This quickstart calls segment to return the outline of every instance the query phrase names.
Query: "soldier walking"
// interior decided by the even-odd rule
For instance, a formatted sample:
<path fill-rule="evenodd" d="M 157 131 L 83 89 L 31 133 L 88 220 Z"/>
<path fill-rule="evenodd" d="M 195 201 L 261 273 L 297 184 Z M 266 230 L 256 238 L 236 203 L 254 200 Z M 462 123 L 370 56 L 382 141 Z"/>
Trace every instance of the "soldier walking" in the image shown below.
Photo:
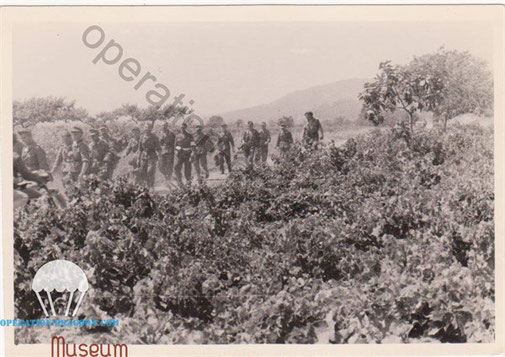
<path fill-rule="evenodd" d="M 107 126 L 108 125 L 101 125 L 99 129 L 100 139 L 107 143 L 110 149 L 114 154 L 118 155 L 122 148 L 121 142 L 115 138 L 111 135 Z"/>
<path fill-rule="evenodd" d="M 70 175 L 73 160 L 72 155 L 72 138 L 71 134 L 66 130 L 62 135 L 63 146 L 60 147 L 58 151 L 50 173 L 54 176 L 55 172 L 61 167 L 62 179 L 63 185 L 65 186 L 71 182 Z"/>
<path fill-rule="evenodd" d="M 139 182 L 139 178 L 137 177 L 139 174 L 138 166 L 139 162 L 139 157 L 138 153 L 140 140 L 140 129 L 135 126 L 132 130 L 132 134 L 128 141 L 127 146 L 125 150 L 125 156 L 128 156 L 130 154 L 137 154 L 129 159 L 128 163 L 132 168 L 132 177 L 134 177 L 134 181 L 137 183 Z"/>
<path fill-rule="evenodd" d="M 128 142 L 127 146 L 125 150 L 125 156 L 129 155 L 131 153 L 136 153 L 138 150 L 140 135 L 140 129 L 136 127 L 135 126 L 132 130 L 132 135 Z"/>
<path fill-rule="evenodd" d="M 259 133 L 254 129 L 254 125 L 252 121 L 248 121 L 248 129 L 244 133 L 242 140 L 242 146 L 246 160 L 249 166 L 253 166 L 255 155 L 257 155 L 257 152 L 259 144 Z"/>
<path fill-rule="evenodd" d="M 159 169 L 166 179 L 167 183 L 171 180 L 172 175 L 174 166 L 175 142 L 175 135 L 169 128 L 167 123 L 163 123 L 163 132 L 160 140 L 161 150 L 161 157 L 159 161 Z"/>
<path fill-rule="evenodd" d="M 324 138 L 324 134 L 323 129 L 319 120 L 314 117 L 312 112 L 306 112 L 305 114 L 307 122 L 304 128 L 303 135 L 303 139 L 305 143 L 313 147 L 313 148 L 317 148 L 318 142 Z M 319 133 L 321 134 L 319 137 Z"/>
<path fill-rule="evenodd" d="M 231 173 L 232 169 L 231 162 L 231 154 L 234 150 L 234 140 L 232 134 L 228 130 L 226 124 L 222 124 L 222 133 L 219 135 L 217 144 L 218 148 L 218 163 L 222 174 L 225 174 L 224 162 L 226 162 L 228 168 L 228 172 Z"/>
<path fill-rule="evenodd" d="M 190 185 L 191 181 L 191 162 L 192 148 L 193 138 L 191 134 L 187 132 L 185 122 L 182 125 L 182 134 L 178 134 L 176 137 L 176 153 L 175 155 L 176 161 L 174 169 L 176 177 L 177 182 L 181 187 L 183 186 L 182 177 L 182 170 L 184 167 L 184 175 L 186 180 L 186 184 Z"/>
<path fill-rule="evenodd" d="M 261 126 L 261 130 L 259 132 L 259 154 L 257 160 L 259 162 L 265 163 L 267 159 L 268 155 L 268 150 L 269 144 L 271 141 L 271 136 L 269 130 L 267 129 L 267 125 L 264 121 Z"/>
<path fill-rule="evenodd" d="M 214 145 L 210 139 L 209 136 L 204 133 L 202 125 L 196 125 L 196 132 L 194 135 L 194 151 L 193 160 L 197 177 L 201 179 L 201 171 L 203 170 L 206 179 L 209 175 L 207 160 L 207 155 L 209 151 L 213 150 Z"/>
<path fill-rule="evenodd" d="M 162 151 L 158 137 L 152 132 L 153 124 L 151 123 L 146 124 L 144 133 L 141 135 L 139 143 L 139 164 L 138 183 L 146 186 L 150 188 L 154 187 L 155 175 L 158 157 L 158 153 Z"/>
<path fill-rule="evenodd" d="M 281 131 L 279 134 L 276 146 L 279 150 L 281 154 L 285 154 L 291 149 L 291 145 L 292 145 L 294 141 L 291 133 L 287 129 L 287 125 L 283 123 L 281 125 Z"/>
<path fill-rule="evenodd" d="M 83 133 L 82 129 L 78 127 L 74 127 L 71 131 L 72 141 L 72 150 L 70 155 L 72 159 L 72 164 L 70 170 L 69 178 L 71 182 L 76 182 L 81 181 L 84 176 L 88 173 L 88 169 L 90 164 L 90 157 L 89 150 L 88 146 L 84 143 L 83 138 Z"/>
<path fill-rule="evenodd" d="M 120 152 L 122 149 L 122 144 L 116 139 L 110 135 L 108 127 L 106 125 L 102 125 L 99 132 L 101 141 L 105 142 L 109 149 L 110 154 L 110 158 L 107 163 L 107 168 L 103 171 L 104 175 L 104 179 L 112 179 L 113 174 L 121 157 Z"/>
<path fill-rule="evenodd" d="M 48 171 L 49 169 L 47 161 L 47 156 L 45 152 L 33 139 L 32 134 L 30 130 L 25 129 L 19 131 L 19 134 L 24 146 L 21 153 L 21 158 L 25 165 L 28 170 L 32 171 L 43 170 Z"/>
<path fill-rule="evenodd" d="M 99 178 L 103 180 L 111 179 L 112 176 L 114 156 L 110 150 L 109 145 L 103 140 L 99 136 L 98 130 L 94 129 L 90 129 L 89 133 L 91 141 L 89 145 L 90 157 L 91 160 L 90 163 L 89 173 L 95 175 Z"/>

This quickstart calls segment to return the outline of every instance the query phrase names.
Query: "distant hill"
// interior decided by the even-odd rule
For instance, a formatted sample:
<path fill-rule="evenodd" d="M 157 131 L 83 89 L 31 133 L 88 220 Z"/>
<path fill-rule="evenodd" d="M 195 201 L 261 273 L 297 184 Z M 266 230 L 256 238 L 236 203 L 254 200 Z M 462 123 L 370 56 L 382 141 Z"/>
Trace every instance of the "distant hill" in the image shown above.
<path fill-rule="evenodd" d="M 349 79 L 297 91 L 290 93 L 283 97 L 270 103 L 220 114 L 225 120 L 231 122 L 241 119 L 246 121 L 250 120 L 254 122 L 265 121 L 272 121 L 284 116 L 292 116 L 297 121 L 302 120 L 305 112 L 310 111 L 314 112 L 315 116 L 323 120 L 330 120 L 341 116 L 348 120 L 352 121 L 357 120 L 361 109 L 361 104 L 357 97 L 367 79 Z"/>

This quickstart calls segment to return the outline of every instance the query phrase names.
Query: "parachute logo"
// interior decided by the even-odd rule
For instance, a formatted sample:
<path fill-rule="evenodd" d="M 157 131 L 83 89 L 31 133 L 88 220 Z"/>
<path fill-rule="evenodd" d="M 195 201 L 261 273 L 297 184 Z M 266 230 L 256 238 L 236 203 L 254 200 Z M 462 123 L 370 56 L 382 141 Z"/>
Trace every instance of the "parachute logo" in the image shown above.
<path fill-rule="evenodd" d="M 49 301 L 52 315 L 56 317 L 56 313 L 51 295 L 52 290 L 59 292 L 69 291 L 70 295 L 67 302 L 64 316 L 68 316 L 75 292 L 77 289 L 80 293 L 77 304 L 71 316 L 75 316 L 81 304 L 85 294 L 89 287 L 87 277 L 80 267 L 70 261 L 62 260 L 53 260 L 41 266 L 33 278 L 32 287 L 36 295 L 46 317 L 50 317 L 40 295 L 41 290 L 45 290 Z"/>

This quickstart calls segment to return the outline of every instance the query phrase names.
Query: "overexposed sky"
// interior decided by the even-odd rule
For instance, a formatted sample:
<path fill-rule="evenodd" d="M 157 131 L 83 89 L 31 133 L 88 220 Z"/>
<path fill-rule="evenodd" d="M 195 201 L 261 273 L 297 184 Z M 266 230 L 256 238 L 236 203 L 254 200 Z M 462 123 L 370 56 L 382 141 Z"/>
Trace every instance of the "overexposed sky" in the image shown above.
<path fill-rule="evenodd" d="M 352 22 L 316 23 L 312 22 L 141 23 L 78 23 L 60 22 L 18 25 L 13 29 L 13 98 L 20 100 L 36 96 L 63 96 L 77 101 L 77 105 L 86 108 L 91 114 L 114 109 L 125 103 L 133 103 L 147 107 L 146 92 L 153 90 L 156 83 L 163 83 L 170 91 L 169 104 L 177 94 L 185 93 L 184 105 L 192 98 L 194 111 L 201 116 L 214 114 L 270 102 L 290 92 L 349 78 L 372 78 L 376 72 L 380 61 L 391 60 L 396 63 L 406 63 L 414 56 L 436 51 L 442 45 L 449 49 L 467 50 L 492 64 L 492 28 L 484 23 L 466 23 Z M 102 60 L 93 65 L 92 61 L 111 39 L 121 45 L 123 52 L 122 58 L 115 64 L 105 64 Z M 82 34 L 90 25 L 99 25 L 105 33 L 105 40 L 98 48 L 90 49 L 82 43 Z M 140 75 L 132 82 L 124 81 L 118 74 L 119 64 L 128 57 L 138 60 L 141 66 Z M 157 78 L 156 82 L 147 81 L 136 91 L 134 87 L 147 71 Z M 113 58 L 117 52 L 111 50 L 107 58 Z"/>

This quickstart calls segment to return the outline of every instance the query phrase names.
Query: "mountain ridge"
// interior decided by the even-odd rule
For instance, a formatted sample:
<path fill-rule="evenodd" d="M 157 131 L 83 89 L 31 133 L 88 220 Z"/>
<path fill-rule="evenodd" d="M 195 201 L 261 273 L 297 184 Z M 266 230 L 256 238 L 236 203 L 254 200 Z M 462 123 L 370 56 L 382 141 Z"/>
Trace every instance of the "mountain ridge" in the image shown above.
<path fill-rule="evenodd" d="M 241 119 L 245 121 L 261 122 L 262 121 L 275 121 L 283 116 L 291 116 L 297 121 L 303 119 L 304 112 L 312 111 L 316 117 L 326 120 L 331 120 L 340 117 L 353 121 L 357 120 L 361 109 L 361 104 L 358 99 L 358 95 L 363 89 L 364 84 L 369 79 L 356 78 L 352 78 L 329 83 L 291 92 L 278 99 L 271 102 L 250 107 L 226 112 L 219 114 L 226 121 L 235 121 Z"/>

